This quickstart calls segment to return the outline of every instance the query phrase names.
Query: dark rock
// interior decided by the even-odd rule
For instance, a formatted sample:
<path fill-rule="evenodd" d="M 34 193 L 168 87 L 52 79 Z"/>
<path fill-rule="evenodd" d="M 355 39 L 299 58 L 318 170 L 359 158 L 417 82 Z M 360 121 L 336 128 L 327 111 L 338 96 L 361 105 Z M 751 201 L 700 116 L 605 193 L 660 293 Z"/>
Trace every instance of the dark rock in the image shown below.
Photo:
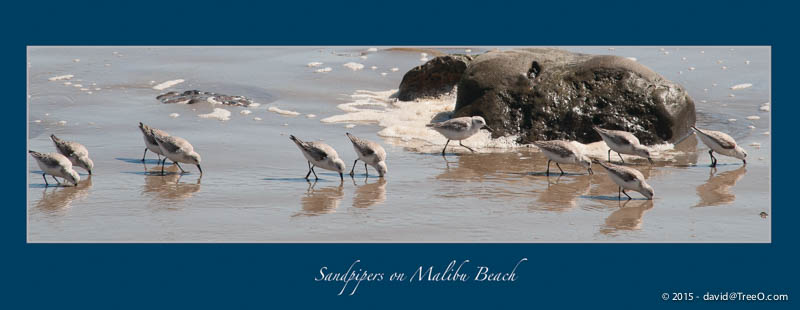
<path fill-rule="evenodd" d="M 439 96 L 440 95 L 452 91 L 459 81 L 472 60 L 472 56 L 462 55 L 448 55 L 433 58 L 424 64 L 412 69 L 405 74 L 399 87 L 398 99 L 405 101 L 413 100 L 418 98 Z"/>
<path fill-rule="evenodd" d="M 253 104 L 252 100 L 243 96 L 232 96 L 210 92 L 207 92 L 195 90 L 189 90 L 182 93 L 171 91 L 156 97 L 156 99 L 166 104 L 175 103 L 195 104 L 198 103 L 211 103 L 235 106 L 247 107 Z"/>
<path fill-rule="evenodd" d="M 496 136 L 519 134 L 521 144 L 539 140 L 562 139 L 576 140 L 583 143 L 598 141 L 601 137 L 591 128 L 595 126 L 632 132 L 646 145 L 676 140 L 684 136 L 695 122 L 695 105 L 683 87 L 666 79 L 643 65 L 628 59 L 616 56 L 598 56 L 574 53 L 556 49 L 537 48 L 498 52 L 489 52 L 475 57 L 468 66 L 458 84 L 456 108 L 454 117 L 479 115 L 484 117 Z"/>

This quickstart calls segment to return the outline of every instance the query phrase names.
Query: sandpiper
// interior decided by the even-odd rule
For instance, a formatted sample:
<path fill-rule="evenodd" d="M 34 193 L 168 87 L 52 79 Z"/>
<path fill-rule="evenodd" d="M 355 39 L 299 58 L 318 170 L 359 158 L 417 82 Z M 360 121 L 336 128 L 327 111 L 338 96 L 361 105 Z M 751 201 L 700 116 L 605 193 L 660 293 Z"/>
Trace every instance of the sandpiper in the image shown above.
<path fill-rule="evenodd" d="M 745 165 L 746 163 L 745 157 L 746 159 L 747 154 L 744 149 L 737 145 L 736 141 L 733 138 L 726 134 L 718 131 L 708 130 L 704 129 L 702 130 L 692 126 L 692 127 L 697 133 L 703 143 L 710 148 L 709 153 L 711 160 L 711 167 L 715 167 L 717 163 L 717 160 L 712 153 L 715 152 L 742 160 Z"/>
<path fill-rule="evenodd" d="M 161 155 L 163 155 L 159 146 L 156 140 L 155 140 L 153 132 L 159 135 L 164 136 L 169 136 L 169 134 L 161 130 L 153 128 L 144 124 L 141 122 L 139 122 L 139 127 L 142 132 L 146 148 L 145 148 L 142 160 L 144 162 L 147 151 L 149 150 L 154 153 L 156 153 L 158 157 L 158 161 L 161 162 Z"/>
<path fill-rule="evenodd" d="M 635 155 L 647 158 L 652 165 L 653 163 L 649 150 L 646 146 L 641 145 L 639 139 L 629 132 L 603 129 L 595 126 L 594 128 L 608 146 L 610 148 L 608 152 L 608 161 L 611 162 L 610 155 L 612 150 L 618 153 L 620 159 L 624 164 L 624 161 L 621 154 Z"/>
<path fill-rule="evenodd" d="M 624 190 L 633 190 L 638 192 L 645 196 L 648 200 L 654 198 L 654 191 L 652 187 L 646 183 L 645 179 L 641 172 L 633 168 L 622 166 L 614 165 L 610 163 L 606 163 L 601 161 L 596 162 L 606 169 L 611 180 L 616 183 L 619 187 L 618 197 L 621 199 L 621 194 L 625 194 L 630 201 L 631 197 Z"/>
<path fill-rule="evenodd" d="M 568 141 L 560 140 L 553 140 L 549 141 L 537 141 L 532 143 L 537 146 L 548 159 L 546 175 L 549 175 L 549 170 L 551 161 L 554 161 L 561 172 L 562 176 L 564 172 L 558 163 L 572 164 L 576 164 L 588 169 L 588 174 L 593 174 L 591 167 L 591 161 L 588 156 L 584 155 L 577 147 Z"/>
<path fill-rule="evenodd" d="M 380 178 L 384 176 L 388 170 L 385 161 L 386 157 L 386 153 L 383 147 L 377 143 L 356 137 L 350 133 L 346 133 L 347 137 L 351 140 L 354 149 L 359 158 L 355 160 L 351 170 L 350 175 L 353 176 L 356 163 L 360 158 L 365 164 L 366 175 L 368 176 L 368 169 L 367 165 L 373 166 L 378 173 Z"/>
<path fill-rule="evenodd" d="M 487 126 L 485 120 L 479 116 L 474 116 L 472 117 L 460 117 L 437 123 L 427 124 L 426 127 L 430 127 L 444 136 L 448 139 L 442 151 L 442 155 L 445 155 L 445 151 L 447 146 L 451 140 L 458 140 L 460 145 L 468 149 L 473 152 L 476 152 L 471 148 L 462 144 L 462 140 L 467 139 L 477 133 L 481 128 L 485 128 L 491 132 L 493 130 Z"/>
<path fill-rule="evenodd" d="M 51 138 L 55 145 L 58 152 L 68 158 L 73 165 L 86 169 L 89 175 L 92 175 L 93 161 L 89 157 L 89 153 L 86 147 L 79 143 L 60 139 L 53 134 L 51 134 Z"/>
<path fill-rule="evenodd" d="M 80 177 L 76 171 L 72 168 L 73 166 L 70 160 L 64 155 L 57 153 L 51 153 L 45 154 L 29 150 L 29 152 L 36 161 L 41 170 L 43 171 L 42 176 L 47 186 L 49 186 L 45 175 L 50 174 L 58 184 L 62 183 L 55 177 L 60 177 L 70 182 L 76 186 L 80 180 Z"/>
<path fill-rule="evenodd" d="M 339 172 L 341 180 L 343 181 L 343 172 L 346 168 L 346 165 L 343 160 L 339 158 L 338 153 L 330 146 L 321 142 L 304 142 L 292 135 L 290 135 L 290 139 L 298 146 L 308 162 L 309 171 L 305 177 L 307 180 L 311 173 L 314 173 L 315 179 L 319 180 L 313 168 L 318 166 L 324 169 Z"/>
<path fill-rule="evenodd" d="M 194 151 L 193 146 L 186 140 L 180 137 L 159 134 L 153 130 L 151 133 L 158 145 L 161 151 L 161 154 L 165 156 L 164 163 L 162 163 L 162 174 L 164 174 L 164 164 L 167 158 L 173 161 L 181 171 L 181 173 L 186 173 L 178 163 L 181 163 L 193 164 L 197 166 L 201 177 L 203 173 L 200 165 L 201 157 L 198 153 Z"/>

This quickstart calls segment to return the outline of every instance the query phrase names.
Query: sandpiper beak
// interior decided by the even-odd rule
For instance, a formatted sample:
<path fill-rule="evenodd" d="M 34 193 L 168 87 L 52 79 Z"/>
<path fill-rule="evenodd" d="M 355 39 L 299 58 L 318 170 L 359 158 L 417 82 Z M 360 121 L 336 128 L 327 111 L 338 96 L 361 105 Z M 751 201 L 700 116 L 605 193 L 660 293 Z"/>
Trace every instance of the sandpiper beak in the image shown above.
<path fill-rule="evenodd" d="M 487 126 L 482 127 L 488 131 L 493 133 L 495 131 L 493 130 L 489 127 Z"/>
<path fill-rule="evenodd" d="M 197 166 L 200 173 L 202 176 L 203 173 L 200 165 L 198 164 Z"/>
<path fill-rule="evenodd" d="M 743 164 L 747 165 L 746 164 L 746 160 L 744 159 L 743 159 Z"/>

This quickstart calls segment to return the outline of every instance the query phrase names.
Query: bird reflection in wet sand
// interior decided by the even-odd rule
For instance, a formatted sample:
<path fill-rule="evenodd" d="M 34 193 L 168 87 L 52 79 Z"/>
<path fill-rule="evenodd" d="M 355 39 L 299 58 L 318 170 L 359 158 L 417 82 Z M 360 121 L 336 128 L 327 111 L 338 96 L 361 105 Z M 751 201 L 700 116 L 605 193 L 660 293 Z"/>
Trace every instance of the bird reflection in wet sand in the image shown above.
<path fill-rule="evenodd" d="M 353 207 L 360 208 L 367 208 L 382 203 L 386 200 L 386 186 L 387 182 L 385 178 L 381 178 L 377 181 L 372 183 L 367 183 L 367 180 L 364 181 L 364 185 L 358 186 L 355 192 L 355 196 L 353 199 Z"/>
<path fill-rule="evenodd" d="M 620 208 L 612 213 L 606 218 L 604 226 L 600 230 L 601 233 L 606 234 L 612 234 L 621 230 L 638 230 L 642 228 L 644 214 L 649 210 L 653 208 L 653 200 L 634 201 L 628 200 L 626 201 L 620 201 Z"/>
<path fill-rule="evenodd" d="M 339 185 L 319 188 L 316 188 L 317 182 L 309 182 L 307 193 L 301 199 L 302 210 L 293 216 L 312 216 L 333 213 L 335 212 L 344 196 L 344 184 L 339 182 Z"/>
<path fill-rule="evenodd" d="M 53 213 L 68 209 L 71 205 L 72 202 L 81 200 L 87 197 L 92 186 L 92 177 L 90 174 L 86 179 L 79 182 L 77 186 L 67 187 L 47 187 L 43 190 L 41 198 L 36 205 L 36 209 L 43 211 L 45 213 Z"/>
<path fill-rule="evenodd" d="M 552 177 L 548 177 L 548 184 L 547 189 L 538 196 L 538 202 L 535 206 L 536 209 L 543 209 L 549 211 L 565 211 L 577 206 L 576 198 L 588 194 L 591 188 L 591 183 L 592 177 L 588 175 L 580 175 L 582 176 L 568 177 L 559 176 L 556 178 Z"/>
<path fill-rule="evenodd" d="M 741 166 L 740 168 L 718 174 L 716 174 L 717 170 L 716 168 L 711 168 L 709 179 L 703 184 L 698 186 L 696 190 L 701 200 L 694 207 L 716 206 L 718 205 L 729 204 L 735 201 L 736 196 L 730 189 L 746 174 L 746 166 Z"/>
<path fill-rule="evenodd" d="M 157 201 L 179 201 L 187 199 L 200 190 L 201 182 L 201 178 L 197 178 L 196 183 L 180 182 L 182 177 L 177 166 L 173 165 L 166 168 L 167 174 L 161 176 L 161 169 L 157 166 L 153 169 L 149 170 L 145 178 L 145 183 L 143 187 L 142 193 L 154 195 Z"/>

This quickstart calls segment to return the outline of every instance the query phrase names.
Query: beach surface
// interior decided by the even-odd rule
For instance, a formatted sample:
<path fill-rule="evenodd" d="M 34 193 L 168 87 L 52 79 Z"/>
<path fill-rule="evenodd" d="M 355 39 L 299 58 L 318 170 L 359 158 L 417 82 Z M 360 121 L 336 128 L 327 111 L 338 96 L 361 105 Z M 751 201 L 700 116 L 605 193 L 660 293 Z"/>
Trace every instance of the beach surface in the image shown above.
<path fill-rule="evenodd" d="M 86 145 L 95 164 L 92 177 L 78 167 L 82 179 L 77 187 L 45 187 L 38 164 L 28 156 L 28 241 L 33 242 L 771 242 L 771 211 L 770 195 L 771 144 L 770 125 L 771 52 L 769 47 L 560 47 L 570 51 L 630 57 L 687 88 L 697 107 L 697 127 L 728 132 L 748 153 L 746 166 L 739 160 L 717 154 L 719 165 L 711 169 L 708 150 L 694 135 L 677 145 L 658 145 L 655 166 L 630 158 L 656 191 L 652 202 L 631 191 L 632 200 L 617 200 L 617 187 L 597 164 L 592 175 L 577 166 L 561 165 L 568 174 L 544 176 L 547 161 L 535 147 L 516 144 L 513 138 L 491 140 L 485 131 L 463 143 L 479 149 L 474 154 L 452 142 L 445 157 L 439 154 L 446 140 L 423 125 L 446 114 L 455 106 L 455 96 L 401 103 L 392 98 L 405 72 L 442 53 L 479 54 L 495 47 L 402 48 L 341 47 L 29 47 L 28 148 L 40 152 L 55 152 L 49 134 Z M 381 180 L 372 166 L 366 177 L 363 162 L 356 164 L 355 177 L 340 181 L 338 173 L 316 169 L 320 181 L 306 181 L 307 163 L 288 135 L 332 145 L 350 169 L 356 156 L 345 132 L 383 144 L 388 154 L 388 174 Z M 152 153 L 141 163 L 144 146 L 139 121 L 188 140 L 202 156 L 203 178 L 193 165 L 182 165 L 190 174 L 178 175 L 178 168 L 167 164 L 168 175 L 162 176 Z M 209 103 L 165 104 L 155 98 L 162 93 L 192 89 L 248 98 L 257 104 L 245 107 Z M 605 151 L 596 147 L 592 156 L 605 160 Z"/>

